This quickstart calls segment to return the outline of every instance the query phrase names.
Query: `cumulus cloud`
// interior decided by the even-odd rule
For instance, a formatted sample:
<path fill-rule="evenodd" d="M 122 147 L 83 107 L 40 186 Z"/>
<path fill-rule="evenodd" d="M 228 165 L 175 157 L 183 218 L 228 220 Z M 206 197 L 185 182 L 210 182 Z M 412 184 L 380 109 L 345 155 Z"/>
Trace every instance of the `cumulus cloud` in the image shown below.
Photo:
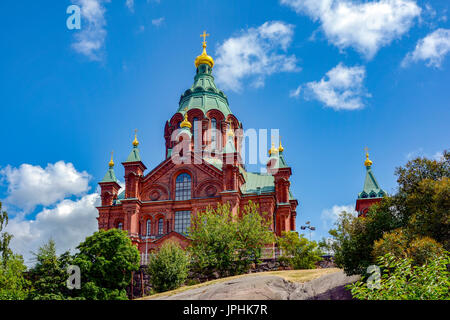
<path fill-rule="evenodd" d="M 394 40 L 399 38 L 411 28 L 416 18 L 420 16 L 421 10 L 414 0 L 387 0 L 369 1 L 339 0 L 280 0 L 281 4 L 286 5 L 290 7 L 300 14 L 306 14 L 313 20 L 319 22 L 322 30 L 329 41 L 340 49 L 351 47 L 364 55 L 367 59 L 371 59 L 377 53 L 380 48 L 388 45 Z"/>
<path fill-rule="evenodd" d="M 324 209 L 321 214 L 321 221 L 322 219 L 324 229 L 327 230 L 331 229 L 336 221 L 337 221 L 340 214 L 345 211 L 345 212 L 350 213 L 357 216 L 357 212 L 355 211 L 355 207 L 356 206 L 348 204 L 350 205 L 335 205 L 331 208 Z"/>
<path fill-rule="evenodd" d="M 363 85 L 363 83 L 366 73 L 365 68 L 362 66 L 346 67 L 341 63 L 326 73 L 326 76 L 317 82 L 309 82 L 303 86 L 305 99 L 315 99 L 323 103 L 325 106 L 330 107 L 336 110 L 351 110 L 360 109 L 364 107 L 363 97 L 370 97 Z M 300 95 L 300 91 L 298 88 L 292 95 L 298 92 Z"/>
<path fill-rule="evenodd" d="M 110 0 L 75 0 L 74 4 L 81 6 L 81 31 L 75 34 L 75 42 L 71 45 L 75 51 L 86 56 L 89 60 L 101 60 L 101 50 L 104 45 L 107 33 L 106 28 L 105 9 L 104 4 L 110 2 Z"/>
<path fill-rule="evenodd" d="M 151 21 L 152 25 L 156 26 L 157 27 L 161 26 L 165 19 L 164 17 L 159 17 L 161 18 L 154 19 Z"/>
<path fill-rule="evenodd" d="M 134 12 L 134 0 L 126 0 L 125 4 L 130 11 L 133 12 Z"/>
<path fill-rule="evenodd" d="M 27 220 L 19 216 L 10 219 L 6 231 L 10 233 L 14 236 L 11 242 L 11 247 L 14 253 L 22 254 L 27 264 L 31 265 L 33 256 L 30 252 L 37 252 L 37 249 L 52 238 L 56 243 L 58 254 L 71 249 L 72 253 L 76 246 L 88 236 L 97 231 L 98 227 L 96 218 L 98 214 L 96 206 L 100 205 L 100 196 L 96 193 L 92 194 L 86 195 L 77 200 L 72 200 L 66 199 L 60 202 L 52 209 L 44 209 L 36 215 L 35 220 Z"/>
<path fill-rule="evenodd" d="M 0 171 L 0 175 L 2 175 L 8 186 L 7 191 L 8 196 L 5 200 L 6 204 L 15 206 L 26 211 L 31 211 L 38 205 L 49 206 L 63 199 L 68 196 L 74 195 L 78 196 L 86 193 L 89 189 L 88 183 L 91 176 L 86 172 L 78 172 L 74 167 L 72 163 L 66 163 L 63 161 L 59 161 L 54 164 L 49 164 L 44 168 L 27 164 L 23 164 L 17 168 L 8 166 Z"/>
<path fill-rule="evenodd" d="M 219 45 L 216 51 L 217 56 L 215 73 L 218 83 L 222 85 L 225 89 L 229 89 L 238 92 L 242 90 L 242 83 L 244 79 L 248 79 L 253 87 L 260 87 L 264 86 L 265 78 L 273 73 L 298 71 L 297 60 L 294 55 L 287 55 L 286 52 L 291 43 L 294 32 L 294 26 L 285 23 L 280 21 L 265 22 L 265 23 L 257 28 L 250 28 L 241 32 L 238 36 L 229 38 Z"/>
<path fill-rule="evenodd" d="M 447 54 L 450 52 L 450 29 L 444 29 L 440 28 L 429 34 L 424 38 L 419 40 L 413 52 L 408 53 L 402 63 L 403 68 L 407 66 L 412 62 L 424 61 L 428 67 L 434 67 L 439 68 Z"/>

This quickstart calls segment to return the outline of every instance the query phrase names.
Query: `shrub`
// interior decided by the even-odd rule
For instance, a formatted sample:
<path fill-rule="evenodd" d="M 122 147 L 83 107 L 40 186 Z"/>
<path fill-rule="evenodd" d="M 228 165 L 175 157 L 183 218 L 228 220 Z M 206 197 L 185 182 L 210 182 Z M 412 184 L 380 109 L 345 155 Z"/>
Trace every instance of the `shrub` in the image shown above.
<path fill-rule="evenodd" d="M 315 268 L 315 263 L 321 260 L 321 252 L 318 248 L 318 244 L 314 241 L 310 241 L 303 236 L 304 235 L 299 235 L 295 232 L 289 231 L 291 232 L 283 232 L 283 236 L 277 239 L 278 245 L 282 251 L 283 255 L 280 257 L 280 261 L 285 261 L 294 269 L 311 269 Z"/>
<path fill-rule="evenodd" d="M 414 264 L 419 266 L 424 264 L 431 259 L 442 254 L 444 250 L 442 245 L 433 239 L 428 237 L 423 237 L 415 239 L 411 242 L 407 251 L 407 256 L 413 260 Z"/>
<path fill-rule="evenodd" d="M 408 238 L 402 228 L 398 228 L 390 232 L 385 233 L 382 239 L 376 240 L 374 243 L 373 256 L 376 257 L 383 256 L 389 253 L 393 256 L 399 258 L 405 258 L 407 255 L 406 249 L 408 246 Z"/>
<path fill-rule="evenodd" d="M 378 258 L 378 263 L 382 268 L 382 274 L 380 279 L 378 288 L 374 287 L 368 285 L 368 281 L 359 281 L 346 287 L 351 290 L 353 297 L 362 300 L 446 300 L 450 299 L 449 286 L 450 288 L 449 273 L 446 266 L 450 263 L 450 254 L 445 251 L 442 255 L 429 259 L 427 263 L 421 266 L 414 266 L 411 259 L 403 258 L 399 259 L 389 254 Z"/>
<path fill-rule="evenodd" d="M 164 244 L 156 254 L 154 252 L 151 256 L 148 267 L 148 271 L 150 276 L 150 280 L 153 289 L 157 292 L 161 292 L 176 289 L 184 283 L 188 275 L 189 265 L 190 260 L 188 255 L 178 244 L 169 241 Z"/>

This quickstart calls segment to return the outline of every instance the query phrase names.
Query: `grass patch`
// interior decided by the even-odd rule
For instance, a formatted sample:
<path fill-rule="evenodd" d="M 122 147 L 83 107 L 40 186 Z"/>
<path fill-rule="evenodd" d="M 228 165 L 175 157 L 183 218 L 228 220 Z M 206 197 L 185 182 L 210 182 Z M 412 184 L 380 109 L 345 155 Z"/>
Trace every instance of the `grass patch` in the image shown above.
<path fill-rule="evenodd" d="M 143 297 L 136 300 L 146 300 L 160 297 L 169 296 L 183 292 L 187 290 L 194 289 L 239 278 L 265 275 L 270 275 L 277 276 L 281 277 L 287 281 L 300 283 L 309 281 L 320 277 L 321 276 L 342 270 L 337 268 L 327 268 L 323 269 L 292 270 L 290 270 L 261 272 L 257 273 L 246 274 L 223 278 L 218 279 L 194 285 L 188 286 L 183 286 L 174 290 Z"/>

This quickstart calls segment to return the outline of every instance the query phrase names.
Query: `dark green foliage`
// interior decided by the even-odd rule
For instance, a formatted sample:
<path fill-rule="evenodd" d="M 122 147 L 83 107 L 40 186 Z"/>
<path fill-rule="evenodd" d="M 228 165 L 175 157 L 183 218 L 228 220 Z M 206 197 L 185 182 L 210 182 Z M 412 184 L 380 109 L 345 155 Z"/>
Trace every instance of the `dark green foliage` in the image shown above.
<path fill-rule="evenodd" d="M 269 228 L 270 221 L 260 214 L 258 206 L 250 202 L 242 212 L 238 212 L 234 217 L 229 205 L 224 205 L 218 204 L 217 209 L 209 208 L 192 219 L 189 235 L 192 241 L 189 249 L 194 260 L 194 269 L 198 272 L 206 274 L 211 274 L 214 272 L 218 272 L 220 276 L 228 276 L 242 273 L 247 271 L 252 263 L 257 263 L 261 257 L 262 249 L 265 245 L 273 242 L 273 235 Z"/>
<path fill-rule="evenodd" d="M 125 288 L 130 284 L 132 271 L 138 270 L 140 261 L 138 249 L 133 245 L 128 237 L 126 232 L 116 229 L 111 229 L 107 231 L 101 230 L 86 238 L 77 248 L 80 251 L 75 256 L 73 264 L 80 266 L 81 276 L 81 295 L 87 299 L 109 300 L 116 299 L 127 299 Z"/>
<path fill-rule="evenodd" d="M 177 244 L 173 242 L 166 242 L 157 253 L 152 254 L 148 266 L 148 270 L 150 277 L 150 281 L 152 285 L 152 289 L 157 292 L 161 292 L 176 289 L 184 283 L 188 275 L 190 259 L 188 254 Z"/>
<path fill-rule="evenodd" d="M 304 235 L 299 235 L 295 232 L 289 231 L 291 232 L 283 232 L 283 236 L 277 239 L 278 244 L 283 254 L 280 258 L 280 261 L 285 261 L 294 269 L 311 269 L 315 268 L 315 263 L 321 260 L 322 252 L 319 250 L 318 245 L 315 241 L 310 241 L 303 236 Z"/>
<path fill-rule="evenodd" d="M 377 261 L 378 265 L 382 267 L 382 273 L 378 289 L 368 286 L 367 280 L 362 280 L 348 286 L 352 293 L 353 297 L 362 300 L 449 300 L 450 298 L 449 287 L 450 289 L 449 273 L 446 266 L 450 263 L 450 254 L 448 252 L 432 259 L 422 266 L 414 266 L 412 260 L 405 258 L 399 259 L 389 254 L 379 257 Z"/>
<path fill-rule="evenodd" d="M 68 251 L 59 256 L 56 253 L 55 241 L 51 240 L 48 243 L 39 248 L 37 253 L 34 254 L 36 262 L 35 266 L 31 269 L 29 275 L 33 282 L 33 291 L 30 295 L 30 298 L 36 300 L 61 300 L 65 299 L 73 293 L 67 288 L 66 283 L 68 276 L 67 270 L 68 266 L 72 264 L 72 257 Z"/>

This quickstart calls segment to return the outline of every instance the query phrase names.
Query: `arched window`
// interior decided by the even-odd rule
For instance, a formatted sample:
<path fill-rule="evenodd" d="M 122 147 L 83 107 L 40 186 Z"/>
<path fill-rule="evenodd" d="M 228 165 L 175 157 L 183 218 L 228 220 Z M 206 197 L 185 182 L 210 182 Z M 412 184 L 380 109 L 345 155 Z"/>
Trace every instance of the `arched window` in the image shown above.
<path fill-rule="evenodd" d="M 198 137 L 198 118 L 194 117 L 193 120 L 193 135 L 194 143 L 194 147 L 195 149 L 198 145 L 197 139 Z"/>
<path fill-rule="evenodd" d="M 152 220 L 148 219 L 146 225 L 146 234 L 147 236 L 151 234 L 151 221 Z"/>
<path fill-rule="evenodd" d="M 215 118 L 212 118 L 211 121 L 211 147 L 214 151 L 217 147 L 216 142 L 217 135 L 216 131 L 217 127 L 217 122 Z"/>
<path fill-rule="evenodd" d="M 119 230 L 123 230 L 123 223 L 121 222 L 119 222 L 117 227 Z"/>
<path fill-rule="evenodd" d="M 163 220 L 161 217 L 158 221 L 158 233 L 159 235 L 163 234 Z"/>
<path fill-rule="evenodd" d="M 186 173 L 182 173 L 176 178 L 175 195 L 175 200 L 189 200 L 191 197 L 191 179 L 190 175 Z"/>

